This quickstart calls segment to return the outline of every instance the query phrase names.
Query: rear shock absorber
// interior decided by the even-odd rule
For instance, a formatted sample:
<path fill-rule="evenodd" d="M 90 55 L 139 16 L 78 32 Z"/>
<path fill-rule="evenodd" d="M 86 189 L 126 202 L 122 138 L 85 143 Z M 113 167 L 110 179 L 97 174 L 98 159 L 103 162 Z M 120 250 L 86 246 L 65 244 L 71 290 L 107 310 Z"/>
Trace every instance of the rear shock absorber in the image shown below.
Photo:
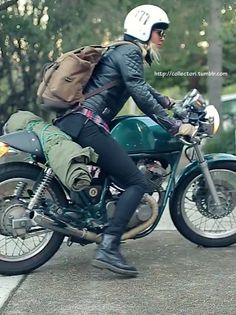
<path fill-rule="evenodd" d="M 50 168 L 46 168 L 44 171 L 44 175 L 42 179 L 30 201 L 28 206 L 28 210 L 33 210 L 38 204 L 44 195 L 44 194 L 50 183 L 53 178 L 53 176 L 54 174 L 52 169 Z"/>
<path fill-rule="evenodd" d="M 27 184 L 28 183 L 22 182 L 18 182 L 15 189 L 14 194 L 15 197 L 16 195 L 16 198 L 20 198 L 23 194 L 25 191 Z"/>

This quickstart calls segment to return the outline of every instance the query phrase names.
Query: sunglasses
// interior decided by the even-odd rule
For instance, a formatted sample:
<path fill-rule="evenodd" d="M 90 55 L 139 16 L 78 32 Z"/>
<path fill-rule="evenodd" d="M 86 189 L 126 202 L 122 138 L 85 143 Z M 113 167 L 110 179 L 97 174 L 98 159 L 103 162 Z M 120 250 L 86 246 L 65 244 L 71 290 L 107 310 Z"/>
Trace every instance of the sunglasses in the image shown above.
<path fill-rule="evenodd" d="M 158 34 L 161 38 L 165 38 L 166 34 L 164 30 L 157 29 L 152 31 L 154 31 L 154 32 Z"/>

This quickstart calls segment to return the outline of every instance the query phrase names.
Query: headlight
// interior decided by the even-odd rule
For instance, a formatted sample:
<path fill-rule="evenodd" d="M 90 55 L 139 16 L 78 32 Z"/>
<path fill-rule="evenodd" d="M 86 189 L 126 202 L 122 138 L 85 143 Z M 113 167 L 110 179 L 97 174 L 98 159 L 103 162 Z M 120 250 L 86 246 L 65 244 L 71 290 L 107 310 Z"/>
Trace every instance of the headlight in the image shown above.
<path fill-rule="evenodd" d="M 219 128 L 220 124 L 220 117 L 218 112 L 214 105 L 208 105 L 205 109 L 206 114 L 205 118 L 206 118 L 212 123 L 213 127 L 212 133 L 215 134 L 216 134 Z"/>

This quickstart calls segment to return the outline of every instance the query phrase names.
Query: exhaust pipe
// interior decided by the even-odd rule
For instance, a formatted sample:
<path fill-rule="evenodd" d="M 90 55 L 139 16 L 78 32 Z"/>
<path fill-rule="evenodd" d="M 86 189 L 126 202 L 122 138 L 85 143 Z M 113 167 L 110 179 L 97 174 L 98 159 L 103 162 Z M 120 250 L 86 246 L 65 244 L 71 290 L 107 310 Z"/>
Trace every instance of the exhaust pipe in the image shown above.
<path fill-rule="evenodd" d="M 57 232 L 64 234 L 67 236 L 71 236 L 87 240 L 87 241 L 99 243 L 101 242 L 101 234 L 97 234 L 89 231 L 85 229 L 81 230 L 74 227 L 67 223 L 63 222 L 64 226 L 60 227 L 54 220 L 34 210 L 34 214 L 31 219 L 38 225 L 51 230 Z M 149 220 L 123 234 L 121 240 L 123 241 L 129 239 L 135 238 L 136 235 L 144 231 L 149 227 L 155 222 L 158 215 L 158 205 L 156 201 L 151 195 L 145 194 L 143 200 L 151 207 L 152 211 L 152 215 Z"/>
<path fill-rule="evenodd" d="M 99 242 L 99 235 L 95 233 L 85 230 L 87 229 L 80 230 L 74 227 L 69 224 L 63 222 L 64 226 L 64 227 L 60 226 L 52 219 L 36 211 L 34 211 L 34 215 L 32 219 L 36 224 L 44 228 L 50 229 L 50 230 L 64 234 L 67 236 L 71 236 L 84 239 L 93 242 Z"/>

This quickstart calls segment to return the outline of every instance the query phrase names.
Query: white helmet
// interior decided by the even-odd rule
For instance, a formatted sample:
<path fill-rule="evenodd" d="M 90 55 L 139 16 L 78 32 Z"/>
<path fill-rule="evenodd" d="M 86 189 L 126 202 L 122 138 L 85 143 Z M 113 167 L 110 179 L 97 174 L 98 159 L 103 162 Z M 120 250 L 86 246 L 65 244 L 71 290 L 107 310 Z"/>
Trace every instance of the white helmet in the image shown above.
<path fill-rule="evenodd" d="M 144 42 L 148 41 L 150 37 L 152 28 L 155 24 L 162 29 L 167 29 L 169 25 L 169 19 L 167 15 L 164 10 L 157 6 L 151 5 L 140 5 L 130 11 L 126 17 L 124 24 L 124 33 L 140 40 Z"/>

